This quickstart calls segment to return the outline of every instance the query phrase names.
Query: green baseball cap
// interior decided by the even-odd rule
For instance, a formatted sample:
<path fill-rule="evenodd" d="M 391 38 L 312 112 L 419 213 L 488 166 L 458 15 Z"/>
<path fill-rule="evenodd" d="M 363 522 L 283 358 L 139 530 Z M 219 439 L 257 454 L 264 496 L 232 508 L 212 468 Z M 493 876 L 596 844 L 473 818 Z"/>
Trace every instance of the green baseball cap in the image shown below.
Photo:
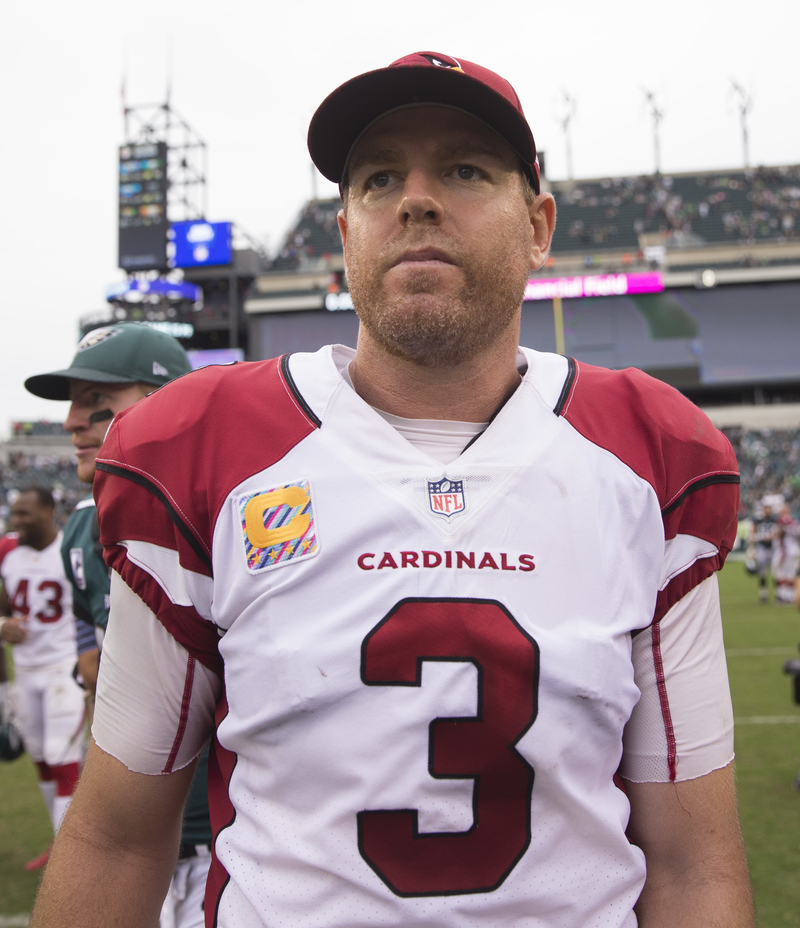
<path fill-rule="evenodd" d="M 47 399 L 69 400 L 69 380 L 79 380 L 104 383 L 135 383 L 140 382 L 160 386 L 192 370 L 185 351 L 176 339 L 147 325 L 139 323 L 119 323 L 92 330 L 82 338 L 70 366 L 66 369 L 30 377 L 25 382 L 25 388 L 33 394 Z"/>

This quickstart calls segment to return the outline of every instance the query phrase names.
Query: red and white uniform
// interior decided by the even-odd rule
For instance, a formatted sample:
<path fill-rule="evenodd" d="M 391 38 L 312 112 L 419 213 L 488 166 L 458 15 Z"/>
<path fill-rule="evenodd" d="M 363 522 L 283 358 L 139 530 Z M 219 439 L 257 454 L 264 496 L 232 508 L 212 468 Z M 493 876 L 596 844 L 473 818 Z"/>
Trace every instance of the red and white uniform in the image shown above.
<path fill-rule="evenodd" d="M 613 372 L 522 349 L 527 371 L 519 388 L 477 440 L 446 466 L 415 447 L 358 397 L 342 376 L 350 350 L 326 348 L 312 355 L 199 371 L 169 385 L 116 418 L 98 460 L 96 487 L 102 539 L 112 568 L 112 614 L 99 683 L 94 732 L 98 744 L 133 769 L 154 774 L 182 767 L 196 756 L 216 719 L 208 785 L 215 844 L 206 902 L 207 924 L 347 928 L 401 924 L 435 926 L 631 926 L 645 873 L 643 853 L 625 838 L 630 806 L 613 777 L 665 782 L 704 775 L 732 759 L 732 721 L 714 575 L 735 538 L 738 494 L 736 461 L 727 440 L 681 395 L 637 371 Z"/>
<path fill-rule="evenodd" d="M 62 536 L 60 532 L 56 539 L 42 551 L 27 545 L 14 544 L 0 561 L 0 570 L 13 616 L 25 618 L 28 637 L 25 642 L 14 646 L 14 668 L 32 669 L 45 667 L 71 660 L 70 670 L 74 667 L 76 656 L 75 620 L 72 611 L 71 587 L 65 577 L 60 551 Z"/>
<path fill-rule="evenodd" d="M 0 571 L 13 617 L 24 617 L 28 636 L 25 641 L 14 645 L 16 719 L 28 754 L 38 765 L 41 790 L 56 831 L 71 799 L 77 779 L 84 746 L 83 732 L 85 705 L 83 692 L 71 676 L 77 657 L 75 620 L 72 610 L 71 587 L 65 576 L 60 550 L 62 536 L 60 532 L 55 540 L 41 552 L 30 546 L 17 544 L 6 552 L 0 564 Z"/>

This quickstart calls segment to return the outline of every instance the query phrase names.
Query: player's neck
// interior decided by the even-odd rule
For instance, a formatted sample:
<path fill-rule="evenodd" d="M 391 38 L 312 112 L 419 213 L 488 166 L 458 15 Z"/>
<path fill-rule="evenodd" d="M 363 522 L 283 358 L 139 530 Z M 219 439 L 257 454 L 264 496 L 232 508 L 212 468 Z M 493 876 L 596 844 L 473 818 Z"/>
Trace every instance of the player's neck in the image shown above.
<path fill-rule="evenodd" d="M 406 418 L 483 422 L 489 421 L 520 384 L 520 375 L 517 369 L 517 337 L 505 339 L 469 361 L 450 367 L 427 367 L 390 355 L 373 341 L 364 337 L 361 331 L 356 356 L 349 368 L 355 391 L 369 404 L 388 413 Z"/>
<path fill-rule="evenodd" d="M 35 537 L 26 542 L 27 545 L 37 551 L 41 551 L 50 546 L 56 539 L 58 532 L 54 527 L 49 529 L 45 529 L 39 537 Z"/>

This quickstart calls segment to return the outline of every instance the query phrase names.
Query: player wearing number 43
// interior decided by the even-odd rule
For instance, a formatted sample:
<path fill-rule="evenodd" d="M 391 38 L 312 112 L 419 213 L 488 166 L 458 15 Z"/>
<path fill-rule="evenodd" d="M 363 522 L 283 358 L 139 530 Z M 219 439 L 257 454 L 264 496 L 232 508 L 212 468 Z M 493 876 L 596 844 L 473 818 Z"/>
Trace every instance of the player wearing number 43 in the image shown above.
<path fill-rule="evenodd" d="M 179 823 L 174 814 L 205 740 L 213 734 L 209 781 L 214 842 L 205 909 L 207 927 L 290 925 L 294 928 L 589 926 L 753 926 L 749 887 L 734 798 L 732 724 L 715 575 L 736 537 L 738 498 L 736 461 L 728 443 L 701 413 L 674 391 L 636 371 L 611 372 L 518 346 L 521 304 L 528 275 L 546 261 L 555 222 L 554 200 L 541 187 L 532 134 L 513 88 L 497 74 L 462 59 L 424 51 L 353 79 L 327 97 L 312 120 L 308 143 L 316 166 L 342 189 L 341 229 L 349 287 L 361 323 L 356 351 L 340 347 L 190 374 L 117 417 L 97 458 L 96 492 L 104 553 L 113 570 L 111 616 L 99 681 L 94 737 L 80 789 L 54 849 L 32 926 L 144 925 L 154 922 L 166 886 L 157 863 L 175 859 Z"/>
<path fill-rule="evenodd" d="M 56 833 L 74 793 L 84 746 L 84 696 L 71 675 L 75 664 L 76 634 L 70 586 L 65 576 L 60 553 L 61 535 L 54 521 L 54 501 L 50 491 L 42 488 L 29 488 L 20 491 L 11 508 L 11 526 L 18 535 L 14 546 L 4 546 L 0 569 L 3 585 L 0 597 L 0 634 L 0 640 L 14 647 L 15 689 L 18 723 L 27 752 L 37 766 L 40 788 Z M 43 866 L 47 858 L 46 851 L 39 860 Z M 27 868 L 32 870 L 39 861 L 32 861 Z"/>

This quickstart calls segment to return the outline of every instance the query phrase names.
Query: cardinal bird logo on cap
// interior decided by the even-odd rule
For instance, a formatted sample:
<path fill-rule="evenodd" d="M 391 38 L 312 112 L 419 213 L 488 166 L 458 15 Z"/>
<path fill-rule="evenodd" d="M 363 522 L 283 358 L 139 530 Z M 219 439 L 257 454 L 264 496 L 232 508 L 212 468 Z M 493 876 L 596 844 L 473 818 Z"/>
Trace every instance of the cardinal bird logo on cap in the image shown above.
<path fill-rule="evenodd" d="M 427 53 L 423 53 L 420 55 L 432 65 L 436 67 L 458 71 L 464 73 L 459 62 L 453 58 L 446 59 L 442 57 Z"/>

